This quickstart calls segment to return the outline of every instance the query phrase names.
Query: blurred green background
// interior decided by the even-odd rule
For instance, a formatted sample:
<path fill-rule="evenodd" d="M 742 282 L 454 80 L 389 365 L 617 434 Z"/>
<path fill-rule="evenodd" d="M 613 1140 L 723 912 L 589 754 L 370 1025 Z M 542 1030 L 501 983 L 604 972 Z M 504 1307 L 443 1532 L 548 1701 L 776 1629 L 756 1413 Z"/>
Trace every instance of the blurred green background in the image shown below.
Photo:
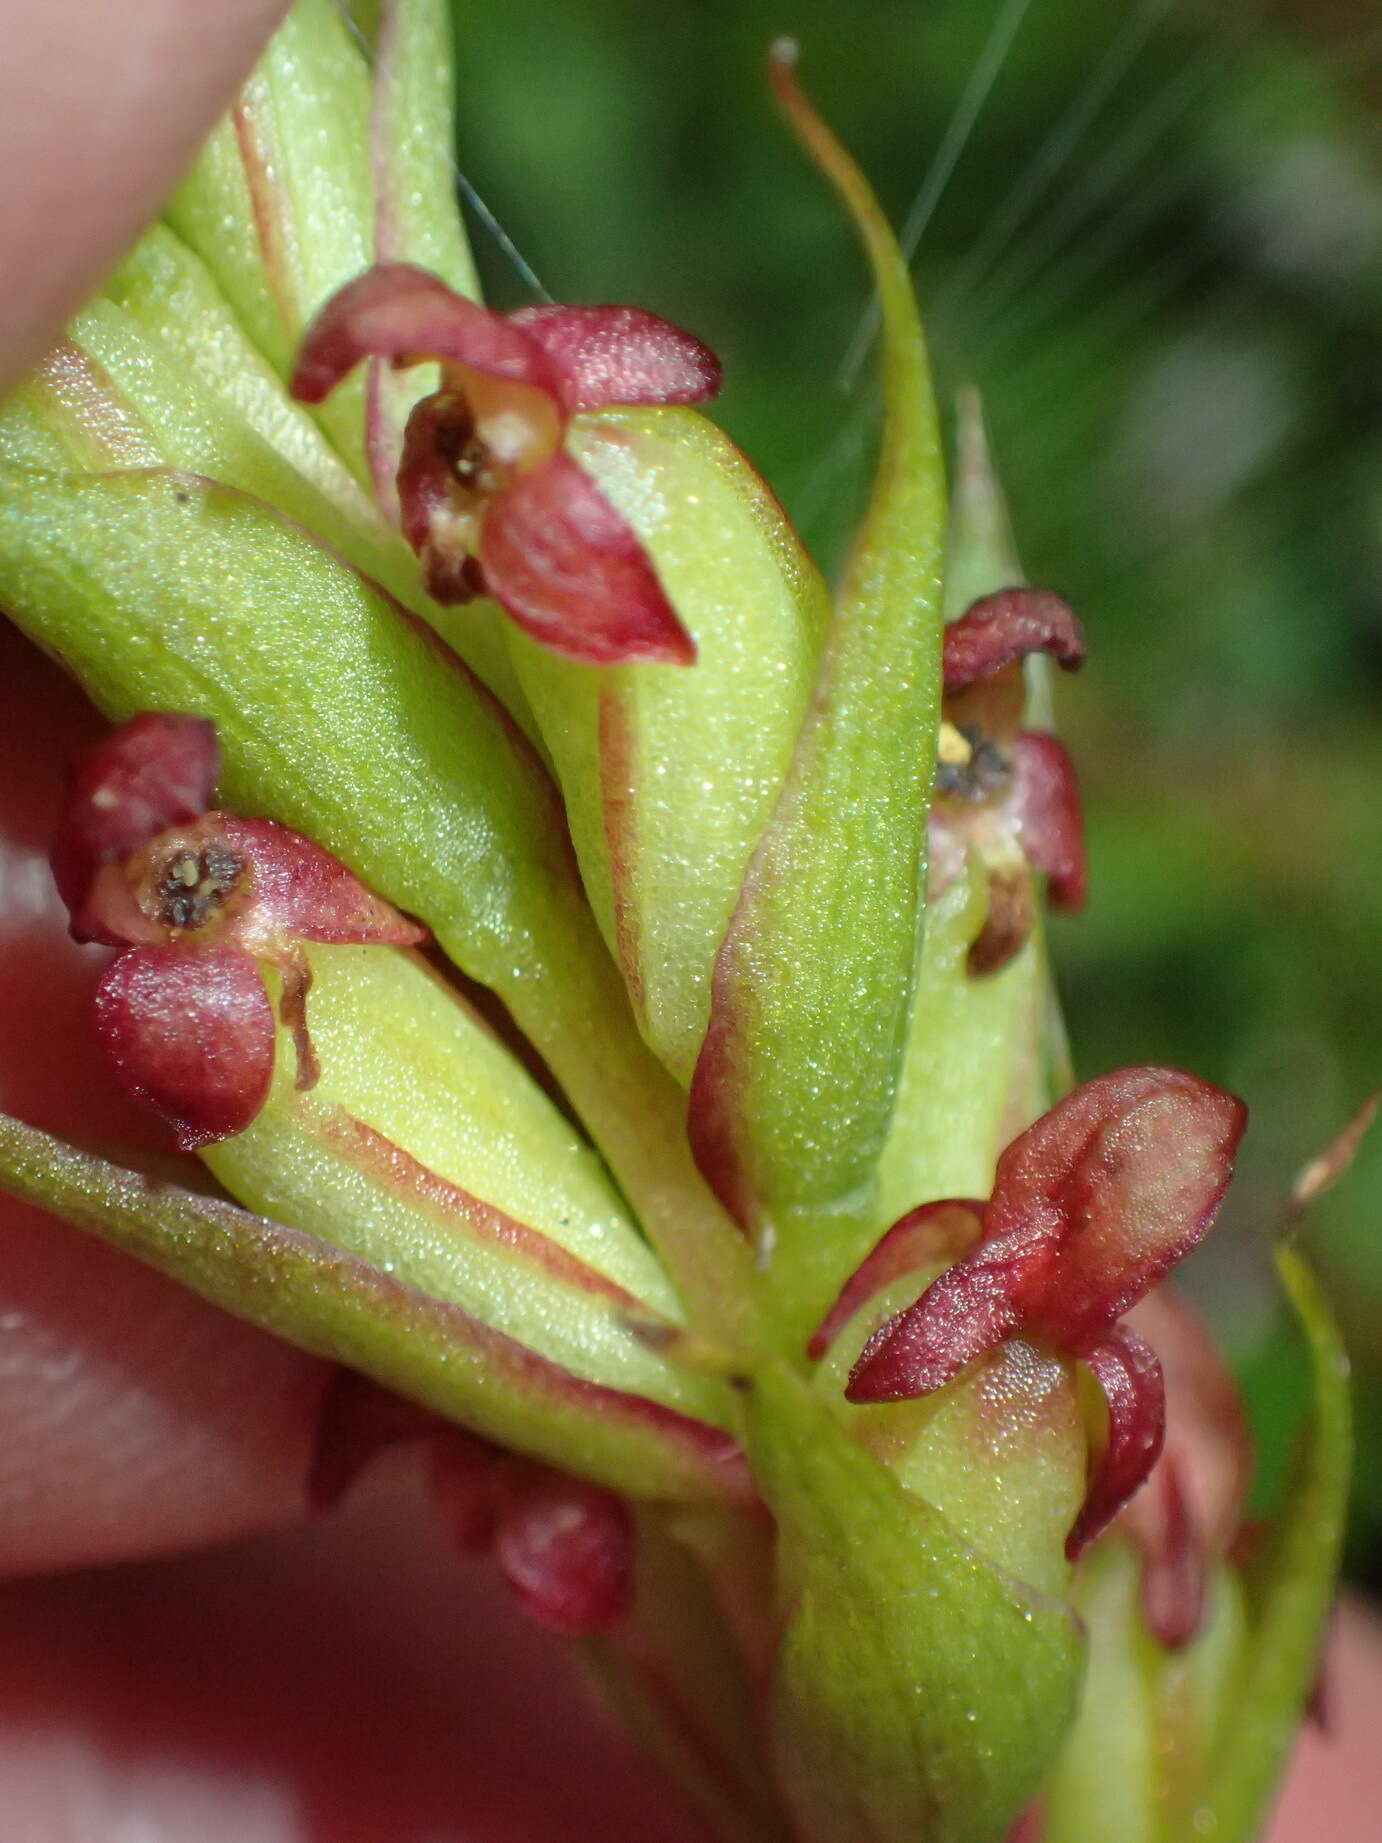
<path fill-rule="evenodd" d="M 1092 659 L 1060 706 L 1082 773 L 1094 873 L 1088 913 L 1053 930 L 1078 1068 L 1086 1074 L 1133 1060 L 1182 1063 L 1246 1096 L 1254 1123 L 1225 1225 L 1193 1275 L 1247 1378 L 1264 1447 L 1276 1453 L 1288 1435 L 1298 1383 L 1266 1280 L 1261 1245 L 1292 1174 L 1382 1077 L 1382 30 L 1367 4 L 1195 8 L 1156 0 L 458 0 L 461 169 L 554 296 L 638 301 L 696 329 L 723 355 L 730 380 L 717 414 L 771 480 L 823 563 L 836 559 L 858 503 L 873 432 L 868 368 L 847 388 L 840 372 L 868 300 L 849 234 L 772 113 L 761 82 L 764 48 L 784 30 L 802 42 L 804 81 L 872 176 L 895 222 L 925 217 L 915 268 L 943 392 L 970 378 L 982 387 L 1029 577 L 1066 593 L 1085 619 Z M 1382 1587 L 1382 1130 L 1308 1228 L 1345 1321 L 1361 1384 L 1354 1572 Z M 515 263 L 478 227 L 476 249 L 500 305 L 529 298 Z"/>

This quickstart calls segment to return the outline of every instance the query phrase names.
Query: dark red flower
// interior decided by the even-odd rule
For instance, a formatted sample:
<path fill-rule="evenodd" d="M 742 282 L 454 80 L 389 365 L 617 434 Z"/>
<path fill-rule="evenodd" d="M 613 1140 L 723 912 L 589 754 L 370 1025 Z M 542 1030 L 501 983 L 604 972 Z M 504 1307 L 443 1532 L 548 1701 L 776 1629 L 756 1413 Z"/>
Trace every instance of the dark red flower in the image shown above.
<path fill-rule="evenodd" d="M 281 976 L 280 1017 L 294 1030 L 300 1086 L 310 1086 L 317 1075 L 304 1013 L 310 973 L 299 942 L 414 944 L 426 932 L 368 891 L 340 861 L 299 835 L 272 821 L 208 810 L 219 764 L 214 727 L 193 717 L 145 713 L 122 726 L 84 757 L 74 776 L 53 843 L 52 863 L 75 938 L 121 948 L 99 983 L 96 1007 L 98 1033 L 126 1088 L 164 1113 L 187 1151 L 242 1131 L 261 1109 L 272 1077 L 275 1027 L 260 963 L 271 965 Z"/>
<path fill-rule="evenodd" d="M 324 306 L 305 336 L 292 382 L 294 396 L 319 403 L 360 361 L 377 357 L 400 367 L 433 359 L 441 365 L 441 389 L 416 404 L 405 428 L 398 482 L 404 534 L 423 562 L 428 589 L 437 601 L 453 604 L 487 592 L 535 639 L 565 656 L 592 663 L 647 661 L 690 663 L 696 653 L 630 526 L 562 445 L 572 417 L 608 406 L 690 404 L 715 395 L 721 381 L 718 360 L 694 337 L 637 307 L 536 306 L 502 316 L 461 297 L 425 269 L 382 263 L 347 285 Z"/>
<path fill-rule="evenodd" d="M 915 1302 L 876 1330 L 853 1367 L 846 1393 L 853 1402 L 880 1402 L 924 1396 L 950 1381 L 970 1362 L 1008 1337 L 1020 1337 L 1085 1363 L 1103 1392 L 1109 1419 L 1084 1504 L 1066 1546 L 1072 1556 L 1103 1528 L 1147 1477 L 1162 1448 L 1165 1394 L 1159 1362 L 1133 1330 L 1118 1321 L 1208 1232 L 1226 1187 L 1247 1114 L 1239 1100 L 1179 1070 L 1145 1067 L 1118 1071 L 1080 1086 L 1009 1145 L 998 1161 L 993 1192 L 987 1203 L 952 1200 L 925 1205 L 892 1228 L 849 1283 L 817 1336 L 826 1340 L 866 1295 L 904 1271 L 911 1253 L 920 1264 L 965 1249 Z"/>
<path fill-rule="evenodd" d="M 980 599 L 945 629 L 943 647 L 943 709 L 936 787 L 930 826 L 933 895 L 946 886 L 971 851 L 978 856 L 988 873 L 989 907 L 985 925 L 969 951 L 969 971 L 977 975 L 997 971 L 1018 952 L 1030 932 L 1032 917 L 1031 870 L 1045 874 L 1054 906 L 1077 910 L 1085 898 L 1086 871 L 1076 778 L 1068 753 L 1052 735 L 1021 728 L 1025 692 L 1022 661 L 1037 651 L 1050 655 L 1066 670 L 1075 670 L 1084 660 L 1083 638 L 1073 613 L 1059 597 L 1044 591 L 1013 587 Z"/>

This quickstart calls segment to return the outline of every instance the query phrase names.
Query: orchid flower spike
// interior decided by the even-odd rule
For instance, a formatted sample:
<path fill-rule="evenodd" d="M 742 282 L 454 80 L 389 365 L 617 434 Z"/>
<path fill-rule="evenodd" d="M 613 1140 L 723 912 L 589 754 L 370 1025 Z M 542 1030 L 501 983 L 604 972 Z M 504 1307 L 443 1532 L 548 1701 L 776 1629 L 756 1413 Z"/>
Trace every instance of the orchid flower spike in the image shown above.
<path fill-rule="evenodd" d="M 167 1117 L 183 1150 L 192 1150 L 245 1130 L 263 1105 L 273 1072 L 275 1024 L 260 965 L 270 965 L 281 979 L 280 1018 L 294 1033 L 300 1087 L 311 1087 L 317 1074 L 304 1012 L 310 974 L 297 942 L 417 944 L 426 931 L 366 889 L 344 865 L 304 837 L 271 820 L 240 818 L 209 807 L 219 765 L 214 725 L 197 717 L 147 713 L 132 719 L 87 753 L 76 770 L 54 840 L 51 864 L 77 940 L 120 948 L 97 987 L 97 1031 L 125 1088 Z"/>
<path fill-rule="evenodd" d="M 630 526 L 562 445 L 571 419 L 610 406 L 689 404 L 714 396 L 720 387 L 720 364 L 701 342 L 653 314 L 628 306 L 532 306 L 507 315 L 481 308 L 420 267 L 381 263 L 345 286 L 326 304 L 305 334 L 291 386 L 298 400 L 318 404 L 365 358 L 386 359 L 399 368 L 433 359 L 441 365 L 441 389 L 417 402 L 406 425 L 398 481 L 404 535 L 421 559 L 432 597 L 448 605 L 488 593 L 534 640 L 569 658 L 596 664 L 642 661 L 690 664 L 696 652 Z"/>
<path fill-rule="evenodd" d="M 956 875 L 967 851 L 975 851 L 988 870 L 988 919 L 970 951 L 969 970 L 974 976 L 998 971 L 1016 955 L 1030 934 L 1034 911 L 1031 871 L 1045 873 L 1052 905 L 1071 911 L 1083 905 L 1086 888 L 1086 866 L 1075 770 L 1065 749 L 1053 735 L 1021 728 L 1025 692 L 1022 663 L 1030 654 L 1045 653 L 1069 672 L 1084 663 L 1081 627 L 1066 603 L 1050 592 L 1016 586 L 982 597 L 945 628 L 943 642 L 943 708 L 934 803 L 930 823 L 933 896 Z"/>
<path fill-rule="evenodd" d="M 1165 1406 L 1162 1372 L 1153 1350 L 1121 1319 L 1209 1231 L 1229 1179 L 1247 1111 L 1239 1100 L 1182 1071 L 1142 1066 L 1113 1072 L 1078 1087 L 1010 1144 L 999 1160 L 989 1201 L 950 1200 L 925 1205 L 895 1223 L 853 1277 L 812 1344 L 817 1351 L 859 1304 L 909 1268 L 968 1247 L 916 1301 L 873 1332 L 851 1373 L 846 1396 L 858 1404 L 911 1399 L 940 1389 L 977 1357 L 1013 1336 L 1083 1362 L 1103 1392 L 1108 1428 L 1066 1550 L 1072 1558 L 1107 1525 L 1148 1476 L 1162 1448 Z"/>

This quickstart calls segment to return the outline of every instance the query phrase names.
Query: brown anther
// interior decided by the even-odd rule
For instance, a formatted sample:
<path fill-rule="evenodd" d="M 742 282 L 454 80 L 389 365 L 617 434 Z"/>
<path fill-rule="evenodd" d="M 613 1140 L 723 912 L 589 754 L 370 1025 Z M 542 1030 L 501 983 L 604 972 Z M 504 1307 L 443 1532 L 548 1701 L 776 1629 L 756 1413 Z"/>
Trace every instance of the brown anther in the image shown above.
<path fill-rule="evenodd" d="M 455 483 L 468 492 L 482 497 L 493 496 L 506 483 L 503 469 L 497 465 L 491 450 L 478 434 L 474 419 L 463 398 L 455 395 L 446 397 L 444 412 L 437 417 L 435 427 L 437 448 Z"/>
<path fill-rule="evenodd" d="M 179 932 L 201 928 L 234 890 L 245 868 L 244 858 L 214 841 L 195 849 L 185 847 L 177 851 L 157 875 L 154 887 L 157 920 L 164 925 Z"/>
<path fill-rule="evenodd" d="M 1011 778 L 1011 763 L 994 739 L 976 725 L 955 725 L 944 721 L 941 726 L 935 787 L 938 794 L 975 803 L 986 801 L 1007 788 Z"/>

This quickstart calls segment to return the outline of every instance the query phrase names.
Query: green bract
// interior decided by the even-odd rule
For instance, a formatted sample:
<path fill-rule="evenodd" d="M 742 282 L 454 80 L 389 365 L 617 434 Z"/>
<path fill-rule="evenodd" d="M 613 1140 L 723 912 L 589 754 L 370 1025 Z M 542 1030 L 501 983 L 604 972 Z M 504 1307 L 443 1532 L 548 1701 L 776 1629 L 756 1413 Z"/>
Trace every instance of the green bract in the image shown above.
<path fill-rule="evenodd" d="M 943 1514 L 899 1485 L 886 1469 L 849 1439 L 830 1411 L 788 1374 L 768 1371 L 755 1389 L 749 1446 L 757 1478 L 778 1523 L 778 1593 L 784 1627 L 772 1669 L 768 1715 L 772 1750 L 802 1835 L 815 1843 L 933 1839 L 938 1843 L 986 1843 L 999 1837 L 1036 1784 L 1073 1711 L 1081 1650 L 1072 1614 L 1057 1600 L 1042 1597 L 982 1559 Z"/>
<path fill-rule="evenodd" d="M 926 353 L 904 262 L 862 174 L 794 92 L 787 61 L 776 59 L 779 93 L 796 129 L 858 224 L 883 308 L 883 434 L 872 496 L 827 631 L 817 681 L 781 795 L 754 852 L 715 966 L 710 1023 L 692 1089 L 691 1133 L 702 1168 L 770 1261 L 770 1283 L 788 1320 L 805 1329 L 853 1262 L 841 1256 L 837 1226 L 867 1214 L 873 1203 L 878 1161 L 894 1106 L 921 926 L 927 818 L 938 712 L 941 554 L 945 484 Z"/>

